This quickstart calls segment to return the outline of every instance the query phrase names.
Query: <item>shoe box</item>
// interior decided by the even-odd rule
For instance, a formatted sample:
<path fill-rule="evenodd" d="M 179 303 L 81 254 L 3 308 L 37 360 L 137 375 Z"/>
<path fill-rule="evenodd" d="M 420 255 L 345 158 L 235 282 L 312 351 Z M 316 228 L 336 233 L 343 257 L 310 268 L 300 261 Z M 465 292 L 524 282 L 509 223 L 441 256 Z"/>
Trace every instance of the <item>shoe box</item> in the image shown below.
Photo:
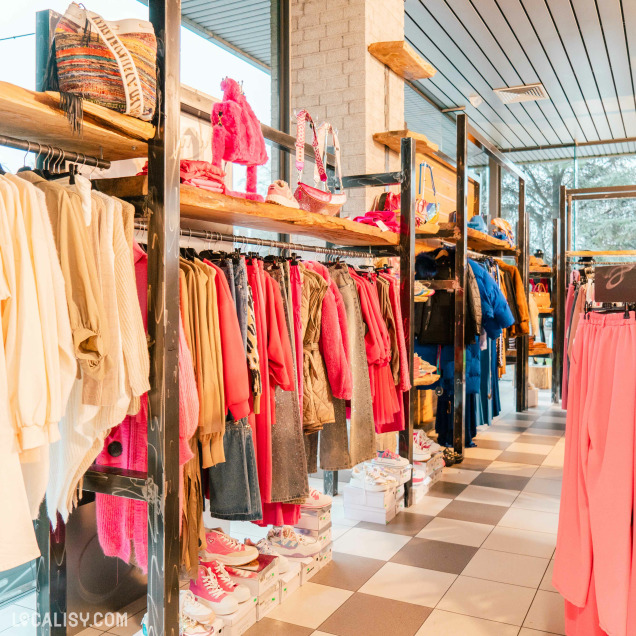
<path fill-rule="evenodd" d="M 220 617 L 224 625 L 222 632 L 223 636 L 241 636 L 253 626 L 257 621 L 257 602 L 250 600 L 239 605 L 239 609 L 234 613 L 229 615 Z M 220 633 L 215 630 L 214 634 Z"/>
<path fill-rule="evenodd" d="M 298 564 L 300 567 L 300 584 L 303 585 L 311 579 L 320 569 L 319 565 L 320 563 L 316 557 L 308 557 L 300 559 L 287 557 L 290 564 Z"/>
<path fill-rule="evenodd" d="M 279 579 L 279 575 L 277 561 L 277 557 L 269 555 L 259 554 L 259 557 L 254 561 L 243 566 L 234 566 L 226 567 L 230 576 L 234 583 L 246 585 L 255 597 L 259 597 L 277 583 Z M 238 571 L 242 574 L 240 576 L 233 574 L 234 571 Z"/>
<path fill-rule="evenodd" d="M 385 524 L 394 518 L 396 513 L 397 489 L 393 488 L 382 491 L 370 491 L 348 485 L 343 488 L 344 500 L 344 507 L 345 517 L 350 519 Z"/>
<path fill-rule="evenodd" d="M 225 631 L 225 624 L 222 618 L 217 617 L 211 626 L 213 629 L 212 633 L 216 636 L 229 634 L 230 633 Z"/>
<path fill-rule="evenodd" d="M 302 528 L 295 527 L 295 531 L 299 534 L 315 539 L 319 543 L 323 546 L 327 544 L 331 543 L 332 537 L 332 523 L 330 522 L 329 524 L 320 530 L 313 530 Z"/>
<path fill-rule="evenodd" d="M 275 581 L 277 582 L 257 598 L 258 600 L 256 605 L 257 613 L 257 621 L 260 621 L 276 607 L 280 604 L 280 581 Z"/>
<path fill-rule="evenodd" d="M 284 602 L 286 598 L 301 586 L 301 567 L 299 563 L 291 563 L 291 560 L 288 571 L 280 575 L 279 585 L 280 591 L 280 603 Z"/>
<path fill-rule="evenodd" d="M 324 545 L 321 551 L 317 557 L 319 561 L 320 568 L 325 567 L 328 563 L 332 561 L 332 545 L 331 541 Z"/>
<path fill-rule="evenodd" d="M 308 509 L 310 508 L 301 508 L 301 514 L 300 518 L 296 524 L 296 529 L 303 529 L 316 531 L 320 531 L 331 525 L 331 504 L 322 508 Z"/>

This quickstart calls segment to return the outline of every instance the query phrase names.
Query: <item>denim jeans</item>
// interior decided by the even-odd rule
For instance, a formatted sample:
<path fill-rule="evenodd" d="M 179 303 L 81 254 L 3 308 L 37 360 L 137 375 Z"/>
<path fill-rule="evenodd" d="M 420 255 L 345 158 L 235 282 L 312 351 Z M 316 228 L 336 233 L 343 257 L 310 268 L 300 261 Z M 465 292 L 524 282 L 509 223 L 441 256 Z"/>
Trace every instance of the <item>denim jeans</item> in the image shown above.
<path fill-rule="evenodd" d="M 246 417 L 236 422 L 228 419 L 223 440 L 226 461 L 208 469 L 209 479 L 210 512 L 213 517 L 228 520 L 243 520 L 247 521 L 260 520 L 262 516 L 262 510 L 252 430 Z"/>
<path fill-rule="evenodd" d="M 247 271 L 244 257 L 241 257 L 239 261 L 233 261 L 235 300 L 240 329 L 245 349 L 247 345 L 247 313 L 248 291 Z"/>
<path fill-rule="evenodd" d="M 222 270 L 228 283 L 233 300 L 236 306 L 236 292 L 235 288 L 234 265 L 232 258 L 228 258 L 223 260 L 219 264 L 219 266 Z"/>

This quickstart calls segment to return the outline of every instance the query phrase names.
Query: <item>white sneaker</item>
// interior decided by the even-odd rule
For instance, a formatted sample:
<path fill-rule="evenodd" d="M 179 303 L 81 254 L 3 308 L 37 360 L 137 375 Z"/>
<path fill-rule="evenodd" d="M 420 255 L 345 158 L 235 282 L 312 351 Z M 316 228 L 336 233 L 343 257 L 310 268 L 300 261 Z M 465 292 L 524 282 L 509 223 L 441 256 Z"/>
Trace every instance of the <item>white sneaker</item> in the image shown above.
<path fill-rule="evenodd" d="M 432 454 L 441 451 L 441 446 L 431 439 L 427 435 L 423 430 L 419 429 L 417 433 L 419 437 L 421 445 L 426 449 Z"/>
<path fill-rule="evenodd" d="M 213 623 L 215 619 L 215 614 L 210 608 L 197 601 L 193 593 L 189 590 L 180 590 L 180 613 L 194 621 L 207 625 Z"/>
<path fill-rule="evenodd" d="M 279 574 L 283 574 L 289 570 L 289 562 L 287 558 L 275 551 L 272 545 L 265 539 L 261 539 L 258 543 L 254 544 L 249 538 L 245 540 L 246 545 L 254 545 L 261 554 L 277 557 L 277 561 Z"/>
<path fill-rule="evenodd" d="M 374 465 L 384 466 L 394 468 L 406 468 L 410 465 L 407 459 L 387 449 L 384 451 L 377 451 L 377 457 L 373 458 L 371 463 Z"/>
<path fill-rule="evenodd" d="M 198 622 L 185 615 L 181 614 L 179 624 L 179 632 L 180 636 L 213 636 L 215 629 L 212 625 L 205 625 Z"/>
<path fill-rule="evenodd" d="M 313 556 L 320 552 L 321 546 L 315 539 L 296 533 L 291 526 L 284 526 L 282 527 L 274 527 L 268 533 L 267 539 L 276 553 L 291 558 L 304 558 Z"/>
<path fill-rule="evenodd" d="M 308 496 L 305 501 L 301 506 L 303 508 L 317 509 L 332 505 L 332 498 L 329 496 L 320 492 L 317 489 L 311 488 Z"/>
<path fill-rule="evenodd" d="M 428 461 L 431 457 L 431 452 L 429 448 L 424 445 L 418 431 L 414 431 L 413 436 L 413 457 L 414 461 Z"/>
<path fill-rule="evenodd" d="M 352 469 L 352 474 L 350 486 L 376 492 L 384 491 L 397 486 L 397 480 L 384 471 L 378 466 L 368 466 L 365 464 L 359 464 Z"/>

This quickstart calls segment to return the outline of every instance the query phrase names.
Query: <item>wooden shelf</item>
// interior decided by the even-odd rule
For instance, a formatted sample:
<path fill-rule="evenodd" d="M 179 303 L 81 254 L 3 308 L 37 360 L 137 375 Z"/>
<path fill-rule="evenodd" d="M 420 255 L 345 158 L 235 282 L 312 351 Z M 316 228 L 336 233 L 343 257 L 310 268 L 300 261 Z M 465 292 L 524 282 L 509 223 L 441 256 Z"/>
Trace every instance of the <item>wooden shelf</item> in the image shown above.
<path fill-rule="evenodd" d="M 332 217 L 274 204 L 257 202 L 225 195 L 186 185 L 180 185 L 181 218 L 199 220 L 272 232 L 296 234 L 314 237 L 342 246 L 379 246 L 396 247 L 399 243 L 399 234 L 392 232 L 384 232 L 375 227 L 344 218 Z M 136 176 L 116 179 L 103 179 L 95 180 L 96 187 L 104 193 L 122 198 L 141 198 L 148 194 L 148 176 Z"/>
<path fill-rule="evenodd" d="M 82 134 L 78 136 L 73 134 L 65 112 L 59 108 L 59 94 L 50 92 L 44 93 L 31 91 L 6 82 L 0 82 L 0 134 L 48 145 L 105 159 L 110 161 L 147 156 L 147 141 L 154 136 L 154 125 L 84 101 L 84 117 Z"/>
<path fill-rule="evenodd" d="M 554 310 L 554 308 L 550 308 L 552 307 L 548 308 L 538 308 L 538 314 L 541 315 L 549 315 L 553 314 Z"/>
<path fill-rule="evenodd" d="M 549 276 L 553 275 L 552 274 L 552 268 L 548 266 L 544 266 L 546 267 L 531 267 L 528 272 L 532 275 L 538 275 L 543 274 Z"/>
<path fill-rule="evenodd" d="M 507 255 L 518 255 L 518 250 L 514 247 L 510 247 L 507 241 L 501 240 L 479 231 L 472 228 L 467 228 L 467 239 L 468 249 L 486 254 L 495 252 Z M 458 237 L 458 231 L 455 223 L 439 224 L 439 230 L 438 237 L 443 238 L 450 242 L 456 242 Z"/>
<path fill-rule="evenodd" d="M 439 151 L 439 146 L 428 139 L 425 135 L 407 130 L 398 130 L 392 131 L 376 133 L 373 136 L 373 140 L 388 147 L 399 154 L 401 151 L 401 139 L 407 137 L 415 139 L 416 145 L 416 152 L 422 154 L 430 154 Z"/>
<path fill-rule="evenodd" d="M 428 62 L 421 57 L 409 44 L 403 40 L 397 41 L 379 42 L 370 44 L 368 48 L 369 52 L 378 60 L 393 70 L 399 76 L 410 81 L 432 78 L 436 73 L 436 69 Z"/>
<path fill-rule="evenodd" d="M 428 374 L 414 381 L 414 386 L 417 387 L 429 386 L 435 383 L 442 377 L 438 374 Z"/>
<path fill-rule="evenodd" d="M 590 251 L 581 250 L 577 251 L 566 251 L 566 256 L 588 257 L 599 256 L 636 256 L 636 250 L 616 250 L 594 251 Z"/>

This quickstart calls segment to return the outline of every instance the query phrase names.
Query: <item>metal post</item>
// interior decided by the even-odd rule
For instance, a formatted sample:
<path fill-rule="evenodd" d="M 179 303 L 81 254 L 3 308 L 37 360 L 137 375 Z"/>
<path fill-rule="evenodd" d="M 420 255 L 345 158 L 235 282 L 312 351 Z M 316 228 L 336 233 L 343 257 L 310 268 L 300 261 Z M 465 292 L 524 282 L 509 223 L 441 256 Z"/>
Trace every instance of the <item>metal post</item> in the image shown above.
<path fill-rule="evenodd" d="M 291 0 L 272 0 L 271 5 L 272 76 L 272 124 L 284 133 L 289 134 L 291 129 L 291 122 L 290 118 L 291 110 L 291 16 Z M 277 161 L 272 160 L 272 180 L 280 179 L 290 182 L 290 154 L 279 148 Z"/>
<path fill-rule="evenodd" d="M 148 481 L 150 493 L 148 504 L 148 636 L 179 636 L 179 584 L 178 573 L 180 557 L 178 490 L 179 486 L 178 449 L 179 441 L 178 375 L 179 259 L 180 202 L 179 191 L 180 100 L 180 44 L 181 0 L 149 0 L 149 16 L 158 39 L 157 74 L 158 108 L 155 137 L 149 144 L 149 162 L 148 295 L 148 329 L 151 359 L 148 431 Z"/>
<path fill-rule="evenodd" d="M 501 216 L 501 167 L 495 158 L 489 156 L 489 206 L 486 220 L 487 226 L 493 218 L 497 218 Z"/>
<path fill-rule="evenodd" d="M 561 186 L 560 190 L 559 223 L 560 230 L 559 235 L 558 265 L 556 275 L 557 305 L 558 309 L 556 311 L 558 332 L 557 330 L 558 340 L 553 345 L 559 349 L 561 355 L 565 355 L 564 349 L 565 337 L 565 307 L 567 276 L 567 261 L 566 256 L 568 229 L 568 224 L 567 220 L 568 216 L 568 201 L 567 190 L 565 186 Z M 563 397 L 563 383 L 565 379 L 562 371 L 560 369 L 558 377 L 559 381 L 558 390 L 559 399 Z M 562 365 L 565 358 L 561 358 Z"/>
<path fill-rule="evenodd" d="M 525 205 L 525 182 L 520 177 L 519 182 L 518 227 L 518 246 L 520 251 L 518 263 L 525 295 L 527 300 L 529 283 L 529 231 Z M 516 412 L 526 411 L 528 407 L 528 370 L 529 340 L 528 335 L 517 336 L 516 387 Z"/>
<path fill-rule="evenodd" d="M 57 23 L 61 17 L 60 13 L 50 10 L 43 10 L 36 12 L 36 69 L 35 90 L 41 92 L 45 90 L 45 80 L 48 63 L 49 54 L 52 41 Z"/>
<path fill-rule="evenodd" d="M 416 182 L 415 176 L 416 154 L 415 139 L 404 137 L 401 141 L 401 166 L 402 170 L 400 232 L 400 300 L 407 350 L 407 358 L 410 362 L 409 370 L 411 386 L 414 380 L 412 363 L 414 359 L 414 270 L 415 244 L 415 206 L 416 196 L 415 192 Z M 404 429 L 399 434 L 399 453 L 411 463 L 413 459 L 413 419 L 415 411 L 415 387 L 403 394 L 404 418 Z M 405 485 L 405 508 L 413 504 L 412 478 Z"/>
<path fill-rule="evenodd" d="M 468 154 L 467 143 L 467 117 L 465 113 L 459 113 L 457 117 L 457 191 L 456 198 L 457 220 L 457 238 L 455 254 L 455 276 L 456 290 L 454 296 L 454 375 L 453 444 L 455 452 L 459 455 L 459 461 L 463 460 L 465 418 L 464 414 L 465 396 L 465 333 L 466 291 L 467 245 L 467 195 L 468 191 L 467 158 Z"/>
<path fill-rule="evenodd" d="M 555 404 L 559 402 L 561 398 L 561 381 L 563 365 L 563 349 L 560 345 L 564 322 L 565 314 L 565 308 L 561 303 L 559 288 L 560 254 L 561 242 L 561 222 L 559 218 L 553 218 L 553 257 L 552 264 L 553 278 L 552 293 L 554 297 L 553 302 L 554 309 L 553 318 L 553 325 L 552 329 L 553 337 L 552 347 L 553 351 L 552 360 L 552 374 L 551 401 Z"/>

